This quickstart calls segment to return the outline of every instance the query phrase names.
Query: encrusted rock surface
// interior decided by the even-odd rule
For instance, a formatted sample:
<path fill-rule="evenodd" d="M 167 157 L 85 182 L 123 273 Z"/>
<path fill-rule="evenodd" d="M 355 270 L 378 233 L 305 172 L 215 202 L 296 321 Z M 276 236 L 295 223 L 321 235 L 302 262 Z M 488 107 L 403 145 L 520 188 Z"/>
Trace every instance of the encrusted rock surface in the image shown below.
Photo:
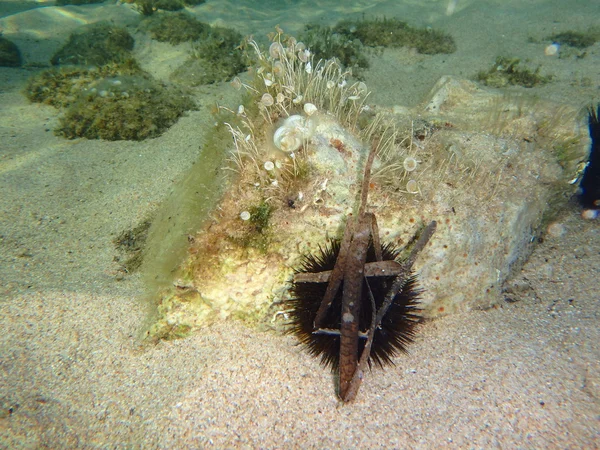
<path fill-rule="evenodd" d="M 444 77 L 437 84 L 424 104 L 414 110 L 398 107 L 389 112 L 374 109 L 405 134 L 406 142 L 394 146 L 376 161 L 369 196 L 369 209 L 376 214 L 382 241 L 404 246 L 424 224 L 432 220 L 438 221 L 437 232 L 415 265 L 423 289 L 422 300 L 424 315 L 430 317 L 464 310 L 493 306 L 504 281 L 528 256 L 545 223 L 575 190 L 570 180 L 576 177 L 580 162 L 584 160 L 588 142 L 578 111 L 521 96 L 508 97 L 494 91 L 484 90 L 472 82 Z M 255 322 L 278 309 L 273 303 L 286 299 L 288 282 L 303 253 L 324 244 L 329 237 L 340 236 L 346 217 L 356 206 L 365 155 L 370 143 L 362 141 L 322 110 L 315 118 L 318 125 L 304 152 L 310 167 L 309 180 L 274 196 L 290 200 L 287 204 L 275 201 L 265 245 L 261 250 L 240 246 L 236 241 L 242 222 L 238 214 L 256 199 L 256 191 L 241 184 L 231 186 L 210 223 L 198 233 L 176 289 L 165 294 L 161 302 L 158 319 L 151 331 L 154 335 L 185 334 L 218 318 L 239 317 Z M 415 171 L 407 172 L 401 167 L 405 157 L 413 157 L 419 162 Z M 288 157 L 275 154 L 272 159 Z"/>

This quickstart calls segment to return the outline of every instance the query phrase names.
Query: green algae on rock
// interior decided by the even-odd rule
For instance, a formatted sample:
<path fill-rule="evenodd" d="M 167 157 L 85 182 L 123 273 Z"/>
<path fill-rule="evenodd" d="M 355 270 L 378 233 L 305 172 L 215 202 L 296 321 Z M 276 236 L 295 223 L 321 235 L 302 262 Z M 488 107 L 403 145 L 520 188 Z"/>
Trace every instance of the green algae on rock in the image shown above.
<path fill-rule="evenodd" d="M 196 107 L 193 101 L 179 89 L 154 80 L 150 75 L 142 71 L 134 60 L 128 60 L 119 64 L 113 63 L 95 68 L 72 66 L 48 69 L 30 78 L 24 91 L 30 101 L 44 103 L 64 110 L 59 126 L 54 132 L 68 138 L 84 137 L 90 139 L 123 140 L 141 140 L 160 135 L 171 126 L 187 111 Z"/>
<path fill-rule="evenodd" d="M 556 43 L 569 46 L 580 49 L 584 49 L 595 44 L 596 42 L 600 41 L 600 28 L 592 28 L 585 32 L 571 30 L 554 33 L 546 38 Z"/>
<path fill-rule="evenodd" d="M 192 45 L 189 58 L 171 73 L 171 80 L 185 86 L 196 86 L 229 80 L 234 76 L 246 69 L 246 60 L 240 48 L 243 38 L 238 32 L 229 28 L 213 26 L 198 20 L 186 13 L 166 14 L 146 19 L 141 26 L 148 31 L 153 39 L 175 45 L 185 42 L 192 42 Z"/>
<path fill-rule="evenodd" d="M 367 56 L 363 43 L 358 39 L 351 39 L 346 35 L 335 31 L 332 27 L 315 24 L 308 24 L 298 38 L 302 42 L 313 52 L 316 59 L 325 59 L 338 58 L 343 66 L 347 68 L 352 68 L 355 76 L 360 73 L 360 71 L 369 67 Z"/>
<path fill-rule="evenodd" d="M 99 66 L 111 63 L 121 63 L 132 58 L 131 54 L 134 44 L 134 40 L 127 30 L 120 27 L 116 27 L 104 22 L 100 22 L 85 26 L 71 34 L 66 44 L 62 47 L 52 56 L 51 61 L 52 65 L 94 65 Z"/>
<path fill-rule="evenodd" d="M 413 48 L 418 52 L 424 54 L 453 53 L 456 49 L 455 42 L 451 36 L 436 30 L 411 27 L 407 23 L 394 18 L 375 19 L 344 20 L 331 27 L 318 24 L 307 24 L 298 39 L 308 47 L 314 55 L 315 60 L 337 58 L 344 67 L 353 69 L 354 76 L 360 78 L 363 70 L 369 67 L 367 55 L 367 48 L 377 47 L 381 48 L 388 47 L 395 48 L 404 47 Z"/>
<path fill-rule="evenodd" d="M 499 88 L 511 85 L 517 85 L 529 88 L 552 81 L 552 75 L 540 75 L 541 66 L 534 70 L 521 66 L 519 58 L 498 57 L 492 67 L 487 71 L 481 71 L 476 75 L 476 79 L 481 82 L 490 87 Z"/>
<path fill-rule="evenodd" d="M 56 133 L 70 139 L 81 137 L 92 139 L 119 140 L 139 140 L 159 136 L 176 122 L 186 111 L 195 109 L 195 103 L 176 88 L 170 88 L 153 80 L 134 78 L 119 77 L 114 79 L 103 79 L 88 89 L 94 92 L 84 94 L 80 99 L 67 109 L 61 118 Z M 120 88 L 116 93 L 113 89 L 116 85 Z M 142 83 L 141 79 L 148 82 Z"/>
<path fill-rule="evenodd" d="M 142 22 L 142 27 L 148 31 L 152 38 L 160 42 L 168 42 L 174 45 L 185 42 L 198 40 L 211 26 L 202 22 L 187 13 L 177 13 L 175 14 L 163 14 L 149 18 Z"/>
<path fill-rule="evenodd" d="M 170 11 L 178 11 L 187 7 L 191 7 L 205 3 L 205 0 L 125 0 L 129 3 L 134 3 L 135 6 L 140 13 L 145 16 L 152 16 L 157 10 Z"/>
<path fill-rule="evenodd" d="M 20 51 L 15 43 L 1 36 L 0 32 L 0 66 L 5 67 L 20 67 L 22 64 L 22 59 Z"/>
<path fill-rule="evenodd" d="M 192 50 L 189 58 L 172 73 L 171 80 L 186 86 L 195 86 L 230 80 L 237 74 L 247 69 L 244 56 L 239 47 L 242 41 L 242 36 L 237 32 L 228 28 L 218 27 L 210 27 L 198 40 L 192 43 Z"/>
<path fill-rule="evenodd" d="M 453 38 L 449 35 L 440 31 L 427 28 L 415 28 L 396 18 L 384 18 L 379 19 L 345 20 L 340 22 L 333 28 L 334 32 L 342 34 L 348 39 L 359 39 L 365 46 L 400 47 L 415 48 L 419 53 L 426 54 L 453 53 L 457 48 Z"/>

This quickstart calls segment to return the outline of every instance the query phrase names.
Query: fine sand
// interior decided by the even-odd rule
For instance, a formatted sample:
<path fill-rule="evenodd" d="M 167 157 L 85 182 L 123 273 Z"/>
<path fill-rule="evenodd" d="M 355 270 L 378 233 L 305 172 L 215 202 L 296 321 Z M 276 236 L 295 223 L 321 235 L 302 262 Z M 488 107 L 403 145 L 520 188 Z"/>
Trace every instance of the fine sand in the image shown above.
<path fill-rule="evenodd" d="M 395 367 L 368 373 L 355 403 L 343 406 L 336 402 L 333 377 L 288 336 L 252 330 L 232 321 L 215 325 L 185 340 L 148 344 L 138 338 L 148 314 L 143 280 L 138 274 L 120 279 L 113 240 L 121 231 L 134 227 L 149 216 L 198 157 L 205 128 L 212 126 L 208 107 L 216 101 L 227 104 L 234 96 L 227 84 L 199 88 L 195 92 L 201 110 L 190 113 L 159 138 L 142 142 L 67 141 L 52 134 L 58 115 L 54 108 L 29 104 L 20 91 L 34 69 L 0 69 L 0 431 L 0 448 L 339 448 L 600 448 L 600 280 L 600 230 L 597 222 L 583 221 L 576 206 L 565 207 L 522 270 L 515 274 L 497 308 L 453 315 L 422 324 L 409 355 L 398 356 Z M 587 1 L 532 1 L 458 0 L 453 15 L 446 15 L 448 1 L 264 1 L 209 1 L 193 10 L 200 19 L 263 36 L 277 24 L 295 34 L 302 23 L 317 20 L 329 24 L 349 14 L 399 16 L 414 24 L 441 27 L 455 36 L 459 50 L 453 55 L 425 57 L 403 49 L 372 56 L 372 68 L 366 75 L 373 102 L 387 106 L 418 104 L 441 75 L 469 76 L 490 66 L 498 54 L 516 55 L 556 77 L 551 84 L 530 91 L 518 87 L 510 90 L 581 107 L 600 97 L 600 43 L 590 48 L 585 58 L 544 56 L 545 36 L 560 29 L 587 29 L 600 14 L 600 5 Z M 27 64 L 43 63 L 80 24 L 102 18 L 133 27 L 138 17 L 126 6 L 105 4 L 86 7 L 35 8 L 35 4 L 7 2 L 0 4 L 0 30 L 21 47 Z M 148 41 L 138 32 L 136 54 L 146 69 L 164 78 L 185 56 L 186 46 L 171 47 Z"/>

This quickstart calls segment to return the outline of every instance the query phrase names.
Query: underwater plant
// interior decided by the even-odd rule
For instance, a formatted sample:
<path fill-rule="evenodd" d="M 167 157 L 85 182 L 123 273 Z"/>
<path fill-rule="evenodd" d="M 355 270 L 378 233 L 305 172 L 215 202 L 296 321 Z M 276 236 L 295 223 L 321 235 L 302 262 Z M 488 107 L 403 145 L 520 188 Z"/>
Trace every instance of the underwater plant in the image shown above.
<path fill-rule="evenodd" d="M 591 28 L 585 32 L 571 30 L 554 33 L 546 38 L 557 44 L 562 45 L 567 45 L 579 49 L 584 49 L 595 44 L 596 42 L 600 41 L 600 28 Z"/>
<path fill-rule="evenodd" d="M 157 10 L 170 11 L 178 11 L 187 7 L 195 6 L 205 2 L 205 0 L 126 0 L 127 3 L 134 3 L 135 6 L 140 13 L 145 16 L 152 16 Z"/>
<path fill-rule="evenodd" d="M 229 80 L 237 74 L 246 69 L 246 60 L 240 48 L 242 37 L 237 31 L 222 27 L 212 27 L 207 25 L 200 35 L 192 44 L 191 57 L 173 72 L 171 79 L 182 85 L 195 86 Z"/>
<path fill-rule="evenodd" d="M 24 93 L 30 101 L 47 104 L 64 110 L 55 133 L 69 138 L 84 137 L 91 139 L 124 140 L 138 140 L 158 136 L 176 122 L 186 111 L 195 109 L 195 103 L 179 89 L 154 80 L 150 75 L 141 70 L 134 60 L 129 60 L 121 64 L 109 64 L 95 68 L 72 66 L 48 69 L 33 76 L 28 80 Z"/>
<path fill-rule="evenodd" d="M 194 101 L 178 88 L 159 82 L 141 68 L 130 52 L 135 42 L 127 30 L 103 22 L 82 27 L 71 34 L 67 43 L 50 59 L 53 65 L 58 66 L 33 75 L 28 81 L 24 93 L 30 101 L 44 103 L 64 110 L 55 133 L 71 139 L 81 137 L 92 139 L 121 140 L 140 140 L 160 135 L 177 121 L 187 111 L 196 108 Z"/>
<path fill-rule="evenodd" d="M 352 69 L 354 77 L 361 78 L 361 71 L 369 67 L 369 63 L 366 54 L 365 47 L 360 40 L 336 31 L 331 27 L 317 24 L 307 24 L 303 32 L 297 37 L 300 41 L 304 42 L 314 55 L 315 60 L 325 60 L 334 58 L 338 59 L 343 67 Z"/>
<path fill-rule="evenodd" d="M 519 85 L 528 88 L 547 83 L 551 81 L 553 77 L 550 75 L 540 75 L 541 65 L 534 70 L 520 66 L 520 58 L 497 57 L 493 66 L 487 71 L 480 71 L 475 78 L 479 81 L 488 86 L 498 88 L 510 85 Z"/>
<path fill-rule="evenodd" d="M 106 22 L 99 22 L 84 26 L 72 33 L 67 41 L 52 57 L 50 61 L 52 65 L 95 65 L 99 66 L 111 63 L 121 63 L 132 58 L 131 51 L 134 46 L 134 39 L 125 28 L 113 26 Z"/>
<path fill-rule="evenodd" d="M 356 128 L 360 115 L 367 112 L 365 101 L 369 93 L 364 82 L 348 83 L 351 71 L 343 67 L 337 59 L 316 59 L 314 54 L 301 42 L 279 31 L 271 36 L 272 42 L 268 51 L 263 51 L 255 40 L 248 40 L 245 46 L 255 53 L 248 57 L 254 60 L 253 79 L 249 84 L 236 77 L 232 82 L 233 88 L 246 91 L 246 99 L 235 111 L 229 110 L 240 122 L 239 126 L 230 126 L 236 148 L 234 158 L 241 172 L 248 173 L 246 165 L 250 162 L 261 172 L 261 165 L 257 159 L 259 153 L 255 140 L 267 140 L 290 157 L 278 160 L 284 172 L 297 173 L 296 156 L 303 157 L 297 153 L 311 138 L 320 115 L 329 114 L 341 120 L 344 125 Z M 258 130 L 263 129 L 265 124 L 278 125 L 270 137 L 262 135 Z"/>
<path fill-rule="evenodd" d="M 449 35 L 440 31 L 427 28 L 415 28 L 396 18 L 364 19 L 358 20 L 345 20 L 338 23 L 332 30 L 336 33 L 340 33 L 349 40 L 357 39 L 366 46 L 399 47 L 415 48 L 419 53 L 426 54 L 453 53 L 457 48 L 453 38 Z"/>
<path fill-rule="evenodd" d="M 138 270 L 143 261 L 143 250 L 148 234 L 148 230 L 151 224 L 151 220 L 144 220 L 143 222 L 131 229 L 121 232 L 113 241 L 115 248 L 118 252 L 119 256 L 115 257 L 115 262 L 119 263 L 119 272 L 125 274 L 129 274 Z"/>
<path fill-rule="evenodd" d="M 192 42 L 190 57 L 171 74 L 171 79 L 179 84 L 187 86 L 195 86 L 230 80 L 234 76 L 246 69 L 247 62 L 240 48 L 243 36 L 231 28 L 212 26 L 196 19 L 188 13 L 165 13 L 147 19 L 142 23 L 142 27 L 149 32 L 152 38 L 162 42 L 168 42 L 174 45 L 184 42 Z"/>
<path fill-rule="evenodd" d="M 367 56 L 367 48 L 380 47 L 390 47 L 394 48 L 403 47 L 414 48 L 418 52 L 424 54 L 453 53 L 457 48 L 451 36 L 436 30 L 415 28 L 395 18 L 369 19 L 362 18 L 358 20 L 344 20 L 331 27 L 317 24 L 308 24 L 299 36 L 299 40 L 305 43 L 311 50 L 317 60 L 337 58 L 343 67 L 352 69 L 355 77 L 361 80 L 363 70 L 369 67 Z"/>
<path fill-rule="evenodd" d="M 90 4 L 101 3 L 105 1 L 106 0 L 56 0 L 56 5 L 58 6 L 75 5 L 81 5 Z"/>
<path fill-rule="evenodd" d="M 28 79 L 24 92 L 25 96 L 32 102 L 48 104 L 57 108 L 65 108 L 73 105 L 87 88 L 91 84 L 103 79 L 116 79 L 120 76 L 132 76 L 141 73 L 141 69 L 134 59 L 121 64 L 109 64 L 95 68 L 76 66 L 68 66 L 48 69 L 34 75 Z"/>
<path fill-rule="evenodd" d="M 91 139 L 120 140 L 140 140 L 158 136 L 172 126 L 186 111 L 195 109 L 194 101 L 175 88 L 170 88 L 152 80 L 143 86 L 139 83 L 123 77 L 113 80 L 104 80 L 96 86 L 90 88 L 90 93 L 84 93 L 78 101 L 68 108 L 59 120 L 59 126 L 54 132 L 69 139 L 80 137 Z M 120 87 L 117 93 L 109 89 L 109 85 L 116 86 Z"/>
<path fill-rule="evenodd" d="M 142 22 L 142 27 L 148 31 L 152 38 L 160 42 L 168 42 L 174 45 L 184 42 L 197 40 L 210 29 L 210 25 L 204 23 L 187 13 L 180 12 L 172 14 L 167 13 L 152 17 L 147 19 Z"/>

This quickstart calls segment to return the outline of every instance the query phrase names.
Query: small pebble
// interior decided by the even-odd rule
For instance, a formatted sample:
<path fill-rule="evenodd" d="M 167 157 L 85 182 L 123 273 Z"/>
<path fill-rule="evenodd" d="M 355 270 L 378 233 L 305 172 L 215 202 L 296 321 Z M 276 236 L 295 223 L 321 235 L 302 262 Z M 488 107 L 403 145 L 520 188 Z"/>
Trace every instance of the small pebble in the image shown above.
<path fill-rule="evenodd" d="M 554 222 L 547 227 L 547 236 L 549 237 L 556 238 L 560 238 L 564 236 L 566 232 L 566 228 L 563 224 L 558 222 Z"/>

